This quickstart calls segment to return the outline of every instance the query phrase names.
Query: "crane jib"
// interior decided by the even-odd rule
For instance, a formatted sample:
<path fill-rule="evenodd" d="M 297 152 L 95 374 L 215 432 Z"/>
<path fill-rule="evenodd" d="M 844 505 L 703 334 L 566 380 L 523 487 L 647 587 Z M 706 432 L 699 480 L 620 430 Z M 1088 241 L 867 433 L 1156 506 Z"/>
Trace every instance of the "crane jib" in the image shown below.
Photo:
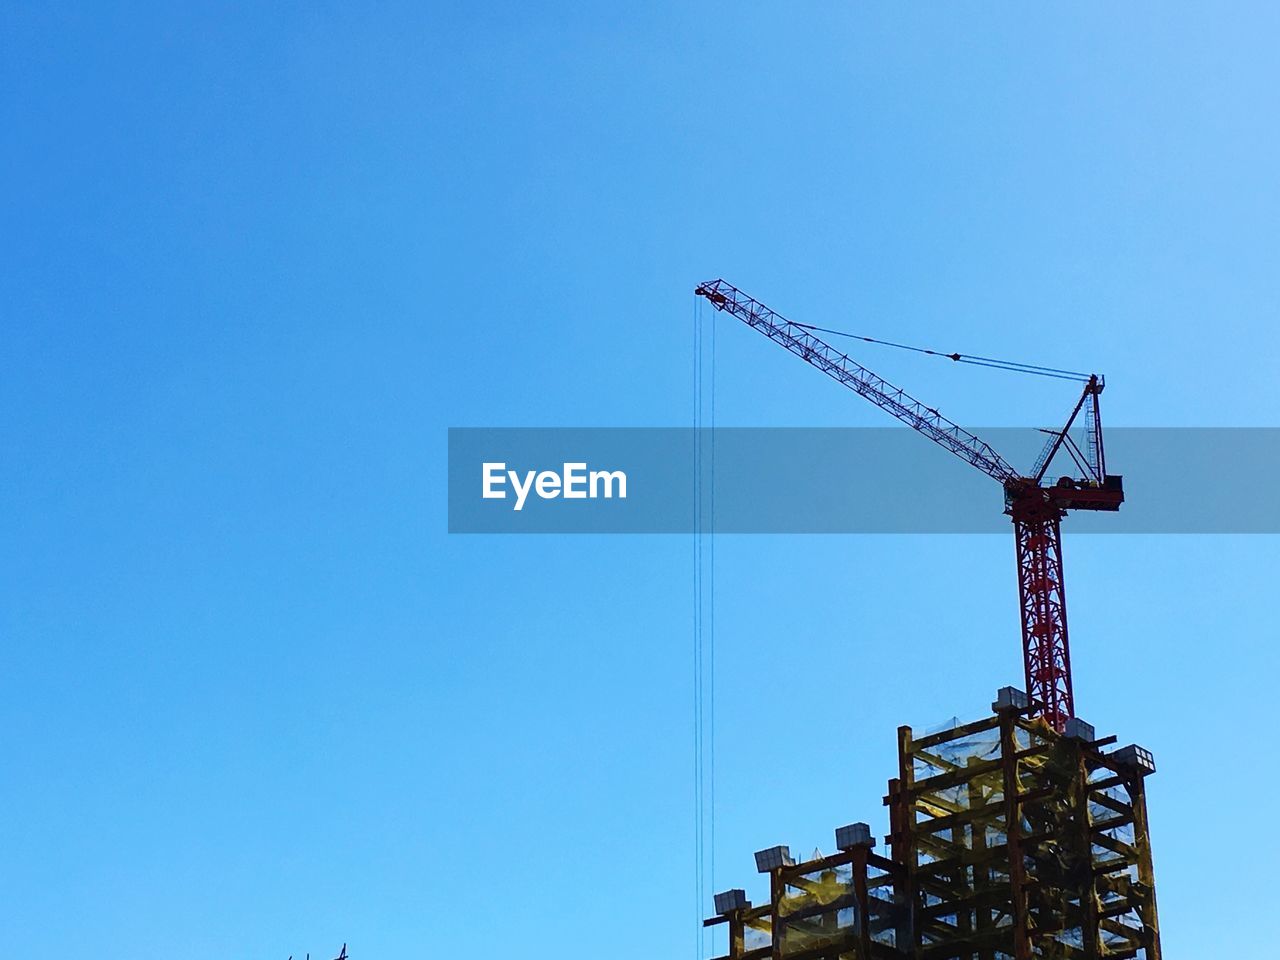
<path fill-rule="evenodd" d="M 803 327 L 793 323 L 723 280 L 716 280 L 699 286 L 695 292 L 704 297 L 718 309 L 732 314 L 809 363 L 1003 484 L 1019 477 L 1019 473 L 987 443 L 854 361 Z"/>

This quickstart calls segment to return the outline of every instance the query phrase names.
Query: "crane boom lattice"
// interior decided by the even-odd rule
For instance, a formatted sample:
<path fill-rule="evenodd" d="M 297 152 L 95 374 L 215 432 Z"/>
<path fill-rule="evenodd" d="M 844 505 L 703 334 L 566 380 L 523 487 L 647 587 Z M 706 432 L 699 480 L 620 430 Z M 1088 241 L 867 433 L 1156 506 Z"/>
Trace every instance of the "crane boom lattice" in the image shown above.
<path fill-rule="evenodd" d="M 1106 475 L 1098 398 L 1105 384 L 1100 376 L 1091 375 L 1064 428 L 1057 430 L 1029 476 L 1023 475 L 984 441 L 853 360 L 818 337 L 806 325 L 793 323 L 721 278 L 698 285 L 695 291 L 719 310 L 729 313 L 994 479 L 1005 489 L 1005 511 L 1013 520 L 1018 568 L 1025 679 L 1032 709 L 1060 733 L 1074 713 L 1061 543 L 1060 521 L 1069 509 L 1117 511 L 1124 498 L 1121 477 Z M 1077 480 L 1065 476 L 1049 487 L 1041 484 L 1056 455 L 1065 448 L 1085 476 Z M 1069 435 L 1081 410 L 1086 409 L 1086 454 Z"/>
<path fill-rule="evenodd" d="M 699 285 L 696 291 L 719 309 L 730 313 L 913 428 L 1002 483 L 1018 477 L 1018 472 L 987 443 L 853 360 L 800 325 L 791 322 L 722 279 Z"/>

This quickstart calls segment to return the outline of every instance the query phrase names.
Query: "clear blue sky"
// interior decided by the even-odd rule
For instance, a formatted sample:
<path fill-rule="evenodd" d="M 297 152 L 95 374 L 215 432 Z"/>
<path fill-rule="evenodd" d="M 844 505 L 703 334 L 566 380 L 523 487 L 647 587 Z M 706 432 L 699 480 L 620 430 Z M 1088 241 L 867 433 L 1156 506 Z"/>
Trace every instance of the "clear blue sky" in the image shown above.
<path fill-rule="evenodd" d="M 685 425 L 691 421 L 691 287 L 721 274 L 794 318 L 980 354 L 1104 370 L 1111 424 L 1277 426 L 1280 18 L 1273 4 L 650 3 L 8 4 L 0 17 L 3 343 L 0 347 L 0 744 L 0 938 L 10 956 L 278 960 L 351 942 L 354 960 L 440 956 L 691 958 L 694 946 L 690 728 L 691 548 L 689 537 L 449 537 L 445 531 L 445 428 L 466 425 Z M 716 886 L 757 885 L 750 851 L 780 841 L 806 853 L 850 819 L 885 827 L 880 798 L 893 765 L 894 727 L 983 712 L 995 687 L 1020 677 L 1011 542 L 992 537 L 726 537 L 717 545 L 718 747 Z M 1150 791 L 1161 913 L 1169 957 L 1262 957 L 1254 920 L 1268 909 L 1277 840 L 1248 817 L 1280 782 L 1254 741 L 1275 723 L 1275 538 L 1073 537 L 1066 543 L 1080 710 L 1104 731 L 1151 746 L 1161 767 Z M 724 424 L 881 425 L 884 416 L 746 330 L 719 331 L 718 416 Z M 875 352 L 865 361 L 973 425 L 1052 421 L 1070 400 L 1054 387 Z M 1276 477 L 1235 477 L 1226 463 L 1213 497 L 1269 497 Z"/>

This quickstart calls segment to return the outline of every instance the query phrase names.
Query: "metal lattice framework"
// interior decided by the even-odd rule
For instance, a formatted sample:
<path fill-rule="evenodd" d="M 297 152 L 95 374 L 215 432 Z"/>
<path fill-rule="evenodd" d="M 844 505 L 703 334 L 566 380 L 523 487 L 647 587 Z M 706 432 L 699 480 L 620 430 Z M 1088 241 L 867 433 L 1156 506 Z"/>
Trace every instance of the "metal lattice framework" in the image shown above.
<path fill-rule="evenodd" d="M 1095 742 L 1057 734 L 1042 719 L 1028 719 L 1008 709 L 993 717 L 918 739 L 907 726 L 899 729 L 899 777 L 891 782 L 888 797 L 895 860 L 903 864 L 913 922 L 907 956 L 937 960 L 1022 960 L 1034 957 L 1086 960 L 1160 960 L 1161 952 L 1145 800 L 1145 777 L 1154 769 L 1126 761 L 1133 748 L 1105 755 L 1100 748 L 1115 741 L 1115 737 Z"/>
<path fill-rule="evenodd" d="M 797 864 L 786 858 L 768 868 L 770 901 L 754 907 L 743 895 L 705 925 L 728 925 L 727 960 L 1162 960 L 1145 795 L 1145 777 L 1155 770 L 1148 754 L 1135 747 L 1104 754 L 1114 737 L 1096 741 L 1058 734 L 1041 718 L 1028 718 L 1017 710 L 1002 710 L 994 716 L 917 739 L 909 726 L 899 728 L 899 770 L 884 800 L 890 813 L 889 857 L 877 856 L 871 843 Z"/>
<path fill-rule="evenodd" d="M 1018 472 L 987 443 L 864 367 L 811 333 L 805 326 L 793 323 L 723 280 L 719 279 L 700 285 L 695 291 L 719 309 L 728 312 L 899 419 L 1002 483 L 1018 478 Z"/>
<path fill-rule="evenodd" d="M 1098 375 L 1090 376 L 1065 426 L 1052 435 L 1029 477 L 1022 475 L 990 445 L 817 337 L 808 326 L 792 322 L 720 278 L 697 286 L 696 292 L 719 310 L 732 315 L 1002 484 L 1006 507 L 1015 527 L 1025 679 L 1033 708 L 1059 732 L 1074 712 L 1061 545 L 1060 521 L 1068 509 L 1117 510 L 1124 498 L 1120 477 L 1106 474 L 1098 399 L 1105 383 Z M 1081 479 L 1062 478 L 1050 487 L 1041 484 L 1058 453 L 1065 450 L 1083 473 Z M 1069 432 L 1086 404 L 1087 452 L 1080 449 Z"/>
<path fill-rule="evenodd" d="M 1056 730 L 1062 730 L 1068 718 L 1075 715 L 1067 634 L 1066 602 L 1063 584 L 1060 519 L 1057 511 L 1051 509 L 1023 515 L 1015 513 L 1014 524 L 1019 576 L 1021 625 L 1024 642 L 1024 665 L 1026 688 L 1033 702 L 1041 705 L 1040 712 Z"/>

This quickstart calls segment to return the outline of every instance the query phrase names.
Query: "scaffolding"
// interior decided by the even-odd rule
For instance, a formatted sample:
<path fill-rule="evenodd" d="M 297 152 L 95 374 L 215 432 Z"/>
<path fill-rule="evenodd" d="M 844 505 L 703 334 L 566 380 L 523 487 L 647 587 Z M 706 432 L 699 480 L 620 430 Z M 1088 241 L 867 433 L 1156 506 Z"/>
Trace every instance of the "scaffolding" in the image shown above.
<path fill-rule="evenodd" d="M 757 867 L 770 876 L 770 903 L 752 907 L 741 889 L 716 895 L 716 915 L 705 924 L 728 924 L 728 960 L 1149 960 L 1161 960 L 1144 782 L 1155 768 L 1149 753 L 1136 745 L 1103 753 L 1117 738 L 1096 739 L 1092 727 L 1073 719 L 1061 735 L 1039 718 L 1028 718 L 1025 694 L 1005 687 L 988 718 L 917 738 L 909 727 L 899 728 L 899 769 L 884 799 L 890 815 L 889 858 L 875 854 L 869 826 L 857 823 L 836 831 L 840 853 L 795 864 L 785 846 L 757 852 Z"/>

